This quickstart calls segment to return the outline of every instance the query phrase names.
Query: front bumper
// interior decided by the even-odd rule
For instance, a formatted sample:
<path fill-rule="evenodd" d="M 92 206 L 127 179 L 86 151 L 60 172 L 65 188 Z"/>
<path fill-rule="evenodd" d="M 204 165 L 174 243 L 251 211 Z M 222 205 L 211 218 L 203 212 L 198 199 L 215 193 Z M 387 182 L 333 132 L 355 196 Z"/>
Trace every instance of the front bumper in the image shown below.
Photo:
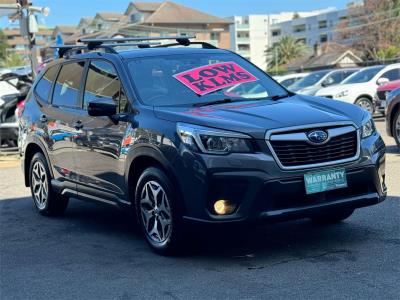
<path fill-rule="evenodd" d="M 320 168 L 318 171 L 333 169 L 339 167 L 346 169 L 348 187 L 316 194 L 307 195 L 305 191 L 304 174 L 316 169 L 287 171 L 281 170 L 271 156 L 266 154 L 239 154 L 226 157 L 218 157 L 207 155 L 194 155 L 189 162 L 184 163 L 193 167 L 192 175 L 182 178 L 184 186 L 182 192 L 185 204 L 185 220 L 209 223 L 225 223 L 271 221 L 278 221 L 296 218 L 305 218 L 326 209 L 350 207 L 351 208 L 358 208 L 378 203 L 384 200 L 386 196 L 385 175 L 385 146 L 380 136 L 376 134 L 361 142 L 361 157 L 356 161 L 344 164 Z M 213 213 L 213 203 L 219 199 L 229 200 L 238 204 L 237 210 L 231 215 L 219 216 Z"/>

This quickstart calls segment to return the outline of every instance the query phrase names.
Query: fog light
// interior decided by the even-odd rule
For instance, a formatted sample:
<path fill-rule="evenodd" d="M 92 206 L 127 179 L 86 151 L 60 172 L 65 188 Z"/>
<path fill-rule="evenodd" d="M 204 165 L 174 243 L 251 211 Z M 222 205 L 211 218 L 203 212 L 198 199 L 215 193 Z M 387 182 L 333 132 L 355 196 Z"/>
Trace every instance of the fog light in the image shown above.
<path fill-rule="evenodd" d="M 217 200 L 214 204 L 214 208 L 215 212 L 219 215 L 226 215 L 231 214 L 235 211 L 236 207 L 236 204 L 234 204 L 226 200 Z"/>

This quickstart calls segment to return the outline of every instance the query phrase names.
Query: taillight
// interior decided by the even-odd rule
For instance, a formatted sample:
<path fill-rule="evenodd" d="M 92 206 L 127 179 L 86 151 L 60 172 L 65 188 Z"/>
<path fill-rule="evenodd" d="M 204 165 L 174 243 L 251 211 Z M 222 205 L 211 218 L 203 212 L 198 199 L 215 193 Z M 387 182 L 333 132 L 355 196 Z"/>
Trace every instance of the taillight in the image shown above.
<path fill-rule="evenodd" d="M 25 107 L 25 101 L 23 100 L 17 103 L 17 115 L 19 119 L 21 117 Z"/>

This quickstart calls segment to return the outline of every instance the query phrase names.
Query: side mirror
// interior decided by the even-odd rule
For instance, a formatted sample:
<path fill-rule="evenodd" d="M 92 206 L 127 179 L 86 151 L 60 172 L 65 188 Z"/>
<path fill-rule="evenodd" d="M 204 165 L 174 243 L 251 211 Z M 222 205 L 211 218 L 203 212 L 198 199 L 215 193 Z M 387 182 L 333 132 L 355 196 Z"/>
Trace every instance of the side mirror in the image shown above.
<path fill-rule="evenodd" d="M 89 116 L 112 116 L 116 114 L 117 112 L 117 105 L 113 103 L 89 102 L 88 107 L 88 112 Z"/>
<path fill-rule="evenodd" d="M 378 85 L 382 85 L 388 83 L 389 81 L 389 79 L 384 77 L 382 77 L 378 79 L 377 82 Z"/>

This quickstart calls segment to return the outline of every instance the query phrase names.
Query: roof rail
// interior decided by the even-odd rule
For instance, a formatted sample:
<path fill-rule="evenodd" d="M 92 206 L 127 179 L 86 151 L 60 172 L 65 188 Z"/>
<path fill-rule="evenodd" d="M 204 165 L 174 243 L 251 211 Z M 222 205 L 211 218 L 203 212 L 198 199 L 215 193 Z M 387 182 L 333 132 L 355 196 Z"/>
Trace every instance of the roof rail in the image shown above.
<path fill-rule="evenodd" d="M 91 51 L 97 49 L 104 49 L 106 52 L 111 53 L 117 53 L 114 49 L 113 47 L 122 46 L 136 46 L 139 48 L 148 48 L 153 45 L 160 45 L 160 43 L 118 43 L 114 44 L 110 43 L 111 44 L 89 43 L 91 44 L 83 45 L 54 45 L 49 47 L 53 49 L 58 49 L 59 58 L 60 58 L 64 57 L 67 52 L 72 51 L 78 51 L 87 50 Z"/>
<path fill-rule="evenodd" d="M 219 48 L 209 43 L 205 42 L 190 42 L 189 45 L 185 45 L 183 46 L 196 45 L 202 45 L 202 48 L 205 49 L 217 49 Z M 183 44 L 180 43 L 173 43 L 169 44 L 162 44 L 154 47 L 154 48 L 169 47 L 179 46 Z"/>
<path fill-rule="evenodd" d="M 195 36 L 162 36 L 158 37 L 141 37 L 119 38 L 113 38 L 85 39 L 80 39 L 77 41 L 86 44 L 102 44 L 107 42 L 110 43 L 114 43 L 135 42 L 151 41 L 172 40 L 176 40 L 176 42 L 180 44 L 185 46 L 190 44 L 190 39 L 194 39 L 197 37 Z"/>

